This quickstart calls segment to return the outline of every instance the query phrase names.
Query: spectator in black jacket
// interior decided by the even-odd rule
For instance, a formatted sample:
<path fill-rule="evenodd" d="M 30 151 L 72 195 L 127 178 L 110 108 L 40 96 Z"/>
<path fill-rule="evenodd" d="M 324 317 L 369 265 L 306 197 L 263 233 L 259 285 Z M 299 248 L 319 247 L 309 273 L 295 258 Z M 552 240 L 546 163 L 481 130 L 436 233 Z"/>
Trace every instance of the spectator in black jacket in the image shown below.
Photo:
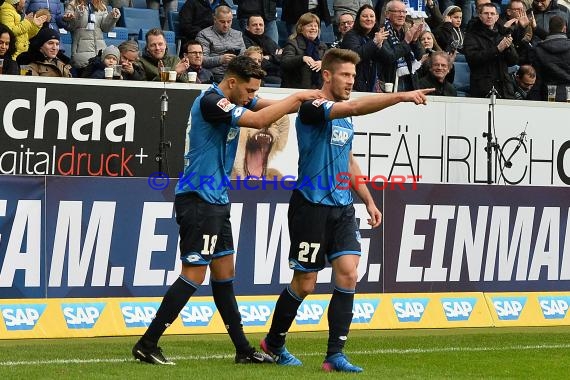
<path fill-rule="evenodd" d="M 498 16 L 496 6 L 488 3 L 481 6 L 479 12 L 479 19 L 474 22 L 466 34 L 464 41 L 464 53 L 470 69 L 470 96 L 475 97 L 487 97 L 493 87 L 497 90 L 499 98 L 514 98 L 514 89 L 511 77 L 508 72 L 508 67 L 517 64 L 518 56 L 513 44 L 513 39 L 508 30 L 497 24 Z"/>
<path fill-rule="evenodd" d="M 276 12 L 277 0 L 234 0 L 234 2 L 237 6 L 237 16 L 240 28 L 241 28 L 242 32 L 245 32 L 249 17 L 254 15 L 261 16 L 264 22 L 264 34 L 278 44 L 279 37 L 276 20 Z"/>
<path fill-rule="evenodd" d="M 534 32 L 533 41 L 533 46 L 540 40 L 544 40 L 549 33 L 549 21 L 554 16 L 560 16 L 568 27 L 570 20 L 570 12 L 568 8 L 558 3 L 557 0 L 533 0 L 532 7 L 537 26 Z M 566 34 L 570 37 L 567 30 Z"/>
<path fill-rule="evenodd" d="M 142 66 L 139 61 L 140 52 L 139 51 L 139 47 L 137 42 L 133 40 L 129 40 L 121 42 L 118 47 L 120 54 L 120 63 L 122 67 L 122 75 L 123 79 L 128 80 L 137 80 L 139 81 L 146 80 L 146 75 L 144 70 Z"/>
<path fill-rule="evenodd" d="M 243 38 L 246 48 L 253 46 L 259 47 L 262 51 L 263 59 L 261 65 L 263 69 L 267 72 L 267 77 L 263 79 L 265 83 L 276 84 L 281 84 L 281 72 L 280 63 L 282 51 L 274 40 L 267 36 L 264 32 L 264 19 L 259 15 L 253 15 L 248 18 L 247 27 L 243 34 Z"/>
<path fill-rule="evenodd" d="M 292 34 L 295 26 L 299 18 L 305 13 L 310 12 L 318 16 L 321 21 L 325 23 L 327 26 L 331 24 L 331 17 L 328 6 L 327 0 L 317 0 L 317 6 L 309 9 L 309 0 L 283 0 L 282 11 L 282 20 L 287 24 L 287 33 Z"/>
<path fill-rule="evenodd" d="M 353 88 L 355 91 L 366 92 L 379 92 L 381 86 L 379 75 L 379 68 L 382 54 L 387 55 L 387 52 L 382 50 L 384 42 L 388 35 L 384 28 L 379 28 L 376 22 L 376 17 L 373 7 L 369 5 L 363 5 L 358 11 L 356 15 L 356 21 L 352 30 L 346 33 L 339 47 L 352 50 L 359 54 L 360 61 L 356 66 L 356 76 Z"/>
<path fill-rule="evenodd" d="M 549 34 L 544 41 L 538 43 L 535 48 L 532 57 L 533 64 L 537 71 L 540 84 L 539 90 L 543 101 L 547 99 L 546 85 L 560 85 L 563 87 L 570 84 L 570 39 L 566 36 L 567 28 L 565 21 L 561 16 L 554 16 L 550 19 L 549 26 Z M 558 95 L 557 100 L 565 99 L 565 93 L 562 95 Z"/>
<path fill-rule="evenodd" d="M 181 9 L 179 15 L 179 35 L 184 42 L 188 40 L 194 40 L 199 32 L 208 27 L 214 24 L 213 15 L 215 8 L 221 5 L 228 5 L 225 0 L 187 0 Z"/>
<path fill-rule="evenodd" d="M 446 96 L 457 96 L 457 92 L 453 85 L 446 80 L 446 78 L 450 71 L 451 61 L 448 53 L 440 51 L 434 51 L 428 59 L 426 63 L 428 70 L 428 74 L 419 80 L 419 88 L 434 88 L 435 90 L 431 95 Z"/>

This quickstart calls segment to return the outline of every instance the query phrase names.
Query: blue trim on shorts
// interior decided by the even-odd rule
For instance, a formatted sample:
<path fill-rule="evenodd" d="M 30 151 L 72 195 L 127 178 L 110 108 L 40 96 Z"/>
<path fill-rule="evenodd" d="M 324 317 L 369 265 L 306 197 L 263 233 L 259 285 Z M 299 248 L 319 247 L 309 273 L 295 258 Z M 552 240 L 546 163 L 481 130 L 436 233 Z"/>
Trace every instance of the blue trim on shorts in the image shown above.
<path fill-rule="evenodd" d="M 341 251 L 336 253 L 328 255 L 328 258 L 329 262 L 341 256 L 348 255 L 354 255 L 361 256 L 361 252 L 359 251 Z"/>
<path fill-rule="evenodd" d="M 186 283 L 187 284 L 195 288 L 196 289 L 198 289 L 200 285 L 188 279 L 181 274 L 180 276 L 179 274 L 179 279 L 180 279 Z"/>
<path fill-rule="evenodd" d="M 232 249 L 232 250 L 223 251 L 214 253 L 212 256 L 212 259 L 215 259 L 229 255 L 235 254 L 235 250 Z"/>
<path fill-rule="evenodd" d="M 312 268 L 308 269 L 302 266 L 298 261 L 293 259 L 289 259 L 289 268 L 295 271 L 310 273 L 317 272 L 323 269 L 324 269 L 324 267 L 318 268 Z"/>
<path fill-rule="evenodd" d="M 292 290 L 290 285 L 289 284 L 286 288 L 286 289 L 290 296 L 294 298 L 296 300 L 300 302 L 304 301 L 302 300 L 304 299 L 300 297 Z"/>
<path fill-rule="evenodd" d="M 335 285 L 334 288 L 334 290 L 337 290 L 339 292 L 349 294 L 355 294 L 355 289 L 349 289 L 341 288 Z"/>
<path fill-rule="evenodd" d="M 200 253 L 195 252 L 191 252 L 180 256 L 180 259 L 183 263 L 191 265 L 209 265 L 211 261 L 211 259 L 209 260 L 205 259 Z M 189 258 L 193 258 L 190 261 Z"/>
<path fill-rule="evenodd" d="M 234 281 L 235 277 L 229 278 L 230 279 L 220 280 L 214 280 L 214 279 L 210 277 L 211 284 L 212 283 L 218 283 L 220 284 L 225 283 L 229 283 Z"/>

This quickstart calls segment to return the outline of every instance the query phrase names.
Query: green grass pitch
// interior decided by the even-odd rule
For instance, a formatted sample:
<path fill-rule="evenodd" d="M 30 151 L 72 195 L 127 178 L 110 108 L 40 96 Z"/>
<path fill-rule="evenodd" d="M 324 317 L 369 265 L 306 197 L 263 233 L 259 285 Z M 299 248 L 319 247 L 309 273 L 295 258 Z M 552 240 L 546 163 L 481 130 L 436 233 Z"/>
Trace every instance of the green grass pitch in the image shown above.
<path fill-rule="evenodd" d="M 0 379 L 188 379 L 192 380 L 207 379 L 251 379 L 282 380 L 350 378 L 371 379 L 570 379 L 570 327 L 499 328 L 416 330 L 382 330 L 352 331 L 345 351 L 353 363 L 363 367 L 365 372 L 361 374 L 325 374 L 320 369 L 326 344 L 326 333 L 289 333 L 287 348 L 304 362 L 303 367 L 291 368 L 274 365 L 237 365 L 233 363 L 233 347 L 226 335 L 165 336 L 160 343 L 166 356 L 175 361 L 177 366 L 154 366 L 137 362 L 130 356 L 130 350 L 138 337 L 120 337 L 34 340 L 0 340 Z M 251 342 L 258 343 L 263 334 L 247 334 Z"/>

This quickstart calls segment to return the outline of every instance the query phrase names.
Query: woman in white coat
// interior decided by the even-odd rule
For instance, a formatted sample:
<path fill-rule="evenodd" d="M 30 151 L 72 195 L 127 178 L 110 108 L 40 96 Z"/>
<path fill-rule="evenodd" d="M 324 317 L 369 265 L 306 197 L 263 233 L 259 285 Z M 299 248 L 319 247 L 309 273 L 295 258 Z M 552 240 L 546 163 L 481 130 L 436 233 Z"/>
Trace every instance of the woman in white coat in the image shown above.
<path fill-rule="evenodd" d="M 95 57 L 99 51 L 106 48 L 103 34 L 112 30 L 120 17 L 120 12 L 116 7 L 109 13 L 105 5 L 102 0 L 71 0 L 66 6 L 63 18 L 68 24 L 67 30 L 71 33 L 72 38 L 71 57 L 71 64 L 79 73 L 88 65 L 89 59 Z"/>

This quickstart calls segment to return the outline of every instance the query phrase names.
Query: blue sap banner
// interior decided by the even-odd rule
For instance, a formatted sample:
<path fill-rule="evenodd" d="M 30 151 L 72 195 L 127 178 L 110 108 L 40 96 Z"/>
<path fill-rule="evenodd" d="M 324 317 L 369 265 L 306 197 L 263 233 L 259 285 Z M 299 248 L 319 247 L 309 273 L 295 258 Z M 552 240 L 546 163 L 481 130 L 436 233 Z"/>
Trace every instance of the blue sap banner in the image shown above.
<path fill-rule="evenodd" d="M 160 190 L 150 187 L 148 178 L 44 177 L 0 177 L 2 202 L 10 206 L 2 224 L 0 246 L 0 298 L 17 298 L 46 297 L 53 298 L 161 296 L 180 273 L 180 264 L 178 258 L 178 231 L 174 214 L 174 178 Z M 287 262 L 289 248 L 287 217 L 288 202 L 291 192 L 279 184 L 271 185 L 253 182 L 247 183 L 233 182 L 230 198 L 232 202 L 231 214 L 234 242 L 238 252 L 236 262 L 236 293 L 240 295 L 278 295 L 293 276 Z M 361 231 L 363 253 L 359 273 L 359 291 L 372 293 L 380 291 L 382 247 L 381 230 L 368 230 L 366 208 L 360 203 L 355 207 Z M 317 293 L 331 292 L 331 269 L 327 268 L 319 274 Z M 19 217 L 24 211 L 18 209 L 25 198 L 32 198 L 38 205 L 34 212 Z M 198 295 L 210 295 L 209 285 L 199 288 Z M 381 191 L 374 191 L 374 197 L 381 208 Z"/>
<path fill-rule="evenodd" d="M 417 191 L 385 191 L 385 247 L 383 292 L 485 291 L 499 292 L 506 291 L 562 291 L 570 289 L 570 232 L 568 222 L 570 199 L 568 189 L 562 188 L 492 186 L 431 185 L 418 185 Z"/>

